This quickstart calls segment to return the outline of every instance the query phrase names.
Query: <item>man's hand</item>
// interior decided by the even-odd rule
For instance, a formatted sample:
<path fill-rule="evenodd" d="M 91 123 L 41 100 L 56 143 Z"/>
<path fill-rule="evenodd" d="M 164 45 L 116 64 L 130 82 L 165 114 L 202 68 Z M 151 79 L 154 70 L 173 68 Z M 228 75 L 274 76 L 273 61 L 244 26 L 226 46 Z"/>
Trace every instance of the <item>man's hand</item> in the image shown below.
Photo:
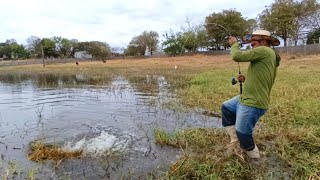
<path fill-rule="evenodd" d="M 245 81 L 245 76 L 241 74 L 239 74 L 237 78 L 238 80 L 238 82 L 244 83 Z"/>
<path fill-rule="evenodd" d="M 228 38 L 228 42 L 230 45 L 231 46 L 238 41 L 237 40 L 235 37 L 231 36 Z"/>

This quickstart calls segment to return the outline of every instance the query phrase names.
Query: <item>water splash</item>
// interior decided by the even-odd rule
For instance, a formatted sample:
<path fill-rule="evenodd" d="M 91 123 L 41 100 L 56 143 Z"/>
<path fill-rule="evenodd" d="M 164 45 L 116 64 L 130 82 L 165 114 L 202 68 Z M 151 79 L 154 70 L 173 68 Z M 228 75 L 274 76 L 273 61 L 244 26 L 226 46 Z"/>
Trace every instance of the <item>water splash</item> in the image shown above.
<path fill-rule="evenodd" d="M 116 129 L 110 130 L 113 129 L 109 127 L 105 127 L 97 126 L 92 129 L 92 134 L 86 135 L 82 138 L 75 138 L 74 140 L 70 141 L 69 141 L 64 145 L 63 149 L 68 150 L 76 151 L 77 150 L 82 150 L 84 154 L 84 155 L 89 156 L 94 156 L 92 157 L 107 155 L 119 152 L 121 153 L 125 153 L 129 148 L 129 147 L 131 140 L 130 136 L 126 134 L 120 134 Z"/>

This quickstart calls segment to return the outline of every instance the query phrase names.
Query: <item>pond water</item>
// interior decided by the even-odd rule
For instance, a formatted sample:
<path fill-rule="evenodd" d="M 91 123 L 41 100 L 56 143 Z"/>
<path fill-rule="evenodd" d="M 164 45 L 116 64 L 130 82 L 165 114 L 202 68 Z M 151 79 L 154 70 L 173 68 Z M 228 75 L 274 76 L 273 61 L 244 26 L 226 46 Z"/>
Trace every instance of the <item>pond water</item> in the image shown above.
<path fill-rule="evenodd" d="M 94 84 L 92 80 L 83 75 L 71 76 L 41 75 L 37 76 L 9 75 L 0 77 L 0 149 L 1 157 L 0 172 L 3 177 L 25 178 L 31 176 L 43 179 L 59 179 L 63 178 L 82 179 L 103 179 L 107 178 L 116 179 L 127 177 L 132 179 L 150 176 L 163 176 L 168 167 L 178 158 L 181 152 L 179 150 L 154 144 L 153 128 L 162 128 L 171 131 L 189 127 L 211 127 L 220 125 L 216 118 L 202 115 L 198 112 L 187 110 L 181 107 L 169 89 L 169 85 L 164 77 L 154 76 L 146 76 L 135 82 L 131 82 L 125 78 L 119 77 L 112 79 L 103 86 Z M 60 162 L 58 166 L 49 161 L 39 163 L 28 160 L 27 154 L 30 142 L 40 141 L 46 144 L 58 145 L 65 149 L 78 150 L 84 150 L 84 157 L 77 159 L 67 159 Z"/>

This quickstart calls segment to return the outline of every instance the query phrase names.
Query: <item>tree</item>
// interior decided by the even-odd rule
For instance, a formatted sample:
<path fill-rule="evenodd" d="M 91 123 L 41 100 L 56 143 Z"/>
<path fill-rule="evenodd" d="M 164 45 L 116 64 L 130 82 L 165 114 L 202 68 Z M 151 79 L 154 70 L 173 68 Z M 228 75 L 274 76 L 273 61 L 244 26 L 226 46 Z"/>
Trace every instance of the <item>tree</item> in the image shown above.
<path fill-rule="evenodd" d="M 92 56 L 97 58 L 104 59 L 110 56 L 111 54 L 111 49 L 110 45 L 104 42 L 96 41 L 90 41 L 89 43 L 88 41 L 89 48 L 87 49 L 87 53 L 92 55 Z"/>
<path fill-rule="evenodd" d="M 89 42 L 77 42 L 77 43 L 74 48 L 75 52 L 82 51 L 88 51 L 89 49 Z"/>
<path fill-rule="evenodd" d="M 6 42 L 2 43 L 0 43 L 0 57 L 2 57 L 6 59 L 11 59 L 11 54 L 12 52 L 11 45 Z"/>
<path fill-rule="evenodd" d="M 135 36 L 135 38 L 134 36 L 125 50 L 125 55 L 130 56 L 134 56 L 145 55 L 146 49 L 146 47 L 141 40 L 139 36 Z"/>
<path fill-rule="evenodd" d="M 311 29 L 315 27 L 314 24 L 309 24 L 308 20 L 311 15 L 316 13 L 316 12 L 319 8 L 318 9 L 319 5 L 318 2 L 315 0 L 301 0 L 303 1 L 299 1 L 295 2 L 295 19 L 293 29 L 293 35 L 294 44 L 297 45 L 299 39 L 302 39 L 304 34 L 311 28 Z"/>
<path fill-rule="evenodd" d="M 110 45 L 105 42 L 96 41 L 84 42 L 78 42 L 74 40 L 71 40 L 70 43 L 75 47 L 72 47 L 72 53 L 74 56 L 74 52 L 82 51 L 86 51 L 87 54 L 91 54 L 93 57 L 97 58 L 104 59 L 110 56 L 111 56 L 111 49 Z"/>
<path fill-rule="evenodd" d="M 165 53 L 167 54 L 174 55 L 186 52 L 186 51 L 191 52 L 196 52 L 200 50 L 202 48 L 207 48 L 208 44 L 208 39 L 206 30 L 202 24 L 196 25 L 192 25 L 189 19 L 187 17 L 186 23 L 187 25 L 181 27 L 181 31 L 175 33 L 171 30 L 163 35 L 165 39 L 162 43 L 162 47 Z"/>
<path fill-rule="evenodd" d="M 309 18 L 312 14 L 316 12 L 319 6 L 318 2 L 315 0 L 303 0 L 299 1 L 289 0 L 276 0 L 271 6 L 266 8 L 259 16 L 260 24 L 261 27 L 272 32 L 280 35 L 280 37 L 284 39 L 284 46 L 287 46 L 287 42 L 288 38 L 292 38 L 296 45 L 302 33 L 302 31 L 306 31 L 310 24 L 306 23 Z"/>
<path fill-rule="evenodd" d="M 2 43 L 0 43 L 0 55 L 1 57 L 5 57 L 7 59 L 27 58 L 30 57 L 30 53 L 27 51 L 23 45 L 18 44 L 16 40 L 14 39 L 8 39 L 10 40 L 6 40 L 6 42 Z"/>
<path fill-rule="evenodd" d="M 11 46 L 12 50 L 12 54 L 14 58 L 19 58 L 23 59 L 30 58 L 30 53 L 22 44 L 18 45 L 20 44 L 15 44 Z"/>
<path fill-rule="evenodd" d="M 293 33 L 292 31 L 295 18 L 294 14 L 295 8 L 293 0 L 276 0 L 276 2 L 272 4 L 271 8 L 268 8 L 263 11 L 259 16 L 260 22 L 260 26 L 264 29 L 268 30 L 279 35 L 284 41 L 284 46 L 287 46 L 287 40 Z"/>
<path fill-rule="evenodd" d="M 157 49 L 159 41 L 159 36 L 157 32 L 153 31 L 144 31 L 138 36 L 133 37 L 126 49 L 125 52 L 126 55 L 132 55 L 130 56 L 141 55 L 145 55 L 148 48 L 150 55 L 154 55 L 153 54 Z"/>
<path fill-rule="evenodd" d="M 247 34 L 249 34 L 258 29 L 258 24 L 256 20 L 254 19 L 248 19 L 246 22 L 246 30 Z"/>
<path fill-rule="evenodd" d="M 320 28 L 320 5 L 318 1 L 316 0 L 302 0 L 296 2 L 297 13 L 298 19 L 302 25 L 303 24 L 306 27 L 310 29 Z"/>
<path fill-rule="evenodd" d="M 64 58 L 66 57 L 70 57 L 72 53 L 73 45 L 71 41 L 72 40 L 69 40 L 65 38 L 55 36 L 51 39 L 55 42 L 56 48 L 56 50 L 60 57 Z"/>
<path fill-rule="evenodd" d="M 225 39 L 229 34 L 236 36 L 242 37 L 246 32 L 246 21 L 242 16 L 242 14 L 234 9 L 230 9 L 232 10 L 223 10 L 222 12 L 218 13 L 214 13 L 206 17 L 205 22 L 205 27 L 207 31 L 209 37 L 209 41 L 214 48 L 215 49 L 219 50 L 223 45 L 225 49 L 227 45 Z"/>
<path fill-rule="evenodd" d="M 319 40 L 320 36 L 320 28 L 316 29 L 312 31 L 310 31 L 307 37 L 307 44 L 313 44 L 318 43 L 320 44 Z"/>
<path fill-rule="evenodd" d="M 181 43 L 183 43 L 183 49 L 184 47 L 187 51 L 191 52 L 195 52 L 196 51 L 198 47 L 197 34 L 195 32 L 191 31 L 187 31 L 182 33 L 181 34 L 181 35 L 179 39 L 180 39 Z"/>
<path fill-rule="evenodd" d="M 0 54 L 1 56 L 6 58 L 9 59 L 15 58 L 13 52 L 13 46 L 18 45 L 15 39 L 7 39 L 5 43 L 1 43 L 0 50 Z"/>
<path fill-rule="evenodd" d="M 209 45 L 208 42 L 208 37 L 207 32 L 203 25 L 199 26 L 196 30 L 197 36 L 197 42 L 198 48 L 196 49 L 200 48 L 204 48 L 207 49 Z"/>
<path fill-rule="evenodd" d="M 58 57 L 58 53 L 56 51 L 56 47 L 55 43 L 52 39 L 48 38 L 43 38 L 41 42 L 41 43 L 43 47 L 44 56 L 48 58 L 49 57 Z"/>
<path fill-rule="evenodd" d="M 162 44 L 163 49 L 166 54 L 174 55 L 179 54 L 186 51 L 184 51 L 184 46 L 183 44 L 181 32 L 174 33 L 171 29 L 169 33 L 167 31 L 164 35 L 164 38 L 167 39 L 163 41 Z"/>
<path fill-rule="evenodd" d="M 32 36 L 27 39 L 27 48 L 29 51 L 31 55 L 31 56 L 36 57 L 41 57 L 41 39 L 39 37 L 35 36 Z"/>
<path fill-rule="evenodd" d="M 320 9 L 318 5 L 318 10 L 310 15 L 310 16 L 307 17 L 306 22 L 308 24 L 312 25 L 313 28 L 320 28 Z"/>
<path fill-rule="evenodd" d="M 73 47 L 73 43 L 68 39 L 64 38 L 61 40 L 60 55 L 63 57 L 70 57 L 72 52 Z"/>
<path fill-rule="evenodd" d="M 208 44 L 207 43 L 207 34 L 206 30 L 203 25 L 203 24 L 196 25 L 192 25 L 188 18 L 186 21 L 187 25 L 187 27 L 182 27 L 181 39 L 183 44 L 183 47 L 189 52 L 195 52 L 199 50 L 199 48 L 206 48 Z"/>
<path fill-rule="evenodd" d="M 142 35 L 143 36 L 145 37 L 143 38 L 146 42 L 146 46 L 148 47 L 151 57 L 155 51 L 156 51 L 158 47 L 159 39 L 158 39 L 159 37 L 158 33 L 154 31 L 148 31 L 150 32 L 144 31 Z"/>

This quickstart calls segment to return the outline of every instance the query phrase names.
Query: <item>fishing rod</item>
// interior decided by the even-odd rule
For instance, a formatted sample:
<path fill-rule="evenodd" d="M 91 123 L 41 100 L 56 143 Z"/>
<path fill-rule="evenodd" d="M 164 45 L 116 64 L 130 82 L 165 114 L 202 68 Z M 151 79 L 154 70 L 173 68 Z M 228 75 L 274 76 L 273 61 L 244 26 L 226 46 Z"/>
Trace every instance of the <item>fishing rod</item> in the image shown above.
<path fill-rule="evenodd" d="M 225 30 L 225 31 L 228 35 L 228 37 L 224 38 L 227 40 L 232 36 L 230 32 L 229 32 L 227 28 L 219 24 L 215 23 L 208 23 L 206 24 L 210 24 L 220 27 Z M 242 79 L 240 82 L 239 80 L 237 81 L 234 76 L 233 76 L 231 80 L 232 85 L 234 85 L 238 82 L 239 82 L 240 90 L 240 94 L 242 94 L 242 82 L 243 84 Z M 238 76 L 241 75 L 240 63 L 238 61 Z"/>

